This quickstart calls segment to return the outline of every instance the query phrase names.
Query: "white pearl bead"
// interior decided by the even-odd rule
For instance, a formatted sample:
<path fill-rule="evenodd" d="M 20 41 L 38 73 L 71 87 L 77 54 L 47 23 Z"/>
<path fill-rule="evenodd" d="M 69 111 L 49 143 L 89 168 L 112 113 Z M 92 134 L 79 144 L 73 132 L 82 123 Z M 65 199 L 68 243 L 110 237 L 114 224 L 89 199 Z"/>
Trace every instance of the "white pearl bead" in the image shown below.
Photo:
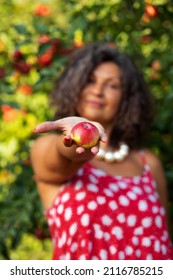
<path fill-rule="evenodd" d="M 129 146 L 124 143 L 121 143 L 120 146 L 119 150 L 117 150 L 114 152 L 111 151 L 107 151 L 107 152 L 100 148 L 99 151 L 96 156 L 97 157 L 100 159 L 104 159 L 108 162 L 112 162 L 116 161 L 120 162 L 120 161 L 124 160 L 124 158 L 128 155 L 129 151 Z"/>
<path fill-rule="evenodd" d="M 105 156 L 105 160 L 109 162 L 113 162 L 114 160 L 114 156 L 112 152 L 106 152 Z"/>
<path fill-rule="evenodd" d="M 100 148 L 99 151 L 96 156 L 100 159 L 104 159 L 105 155 L 106 152 L 104 150 Z"/>
<path fill-rule="evenodd" d="M 121 147 L 121 149 L 125 154 L 129 152 L 129 148 L 126 144 L 122 144 Z"/>
<path fill-rule="evenodd" d="M 119 152 L 115 152 L 113 155 L 115 160 L 119 161 L 125 156 L 121 154 L 120 151 Z"/>
<path fill-rule="evenodd" d="M 126 152 L 122 150 L 122 152 L 120 149 L 119 154 L 120 155 L 118 156 L 123 157 L 127 154 Z"/>

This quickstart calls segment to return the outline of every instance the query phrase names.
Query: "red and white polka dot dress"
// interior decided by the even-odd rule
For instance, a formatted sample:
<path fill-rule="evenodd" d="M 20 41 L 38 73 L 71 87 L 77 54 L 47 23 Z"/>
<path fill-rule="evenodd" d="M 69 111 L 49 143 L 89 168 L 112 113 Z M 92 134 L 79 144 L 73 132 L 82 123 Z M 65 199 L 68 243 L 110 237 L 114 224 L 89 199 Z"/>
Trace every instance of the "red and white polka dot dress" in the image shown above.
<path fill-rule="evenodd" d="M 165 211 L 161 204 L 151 172 L 147 164 L 144 165 L 143 175 L 131 177 L 111 176 L 99 169 L 94 167 L 89 163 L 86 163 L 68 183 L 62 187 L 51 208 L 47 210 L 46 214 L 53 241 L 54 247 L 53 259 L 68 259 L 75 260 L 82 259 L 91 260 L 97 259 L 101 260 L 142 259 L 173 259 L 173 249 L 166 225 Z"/>

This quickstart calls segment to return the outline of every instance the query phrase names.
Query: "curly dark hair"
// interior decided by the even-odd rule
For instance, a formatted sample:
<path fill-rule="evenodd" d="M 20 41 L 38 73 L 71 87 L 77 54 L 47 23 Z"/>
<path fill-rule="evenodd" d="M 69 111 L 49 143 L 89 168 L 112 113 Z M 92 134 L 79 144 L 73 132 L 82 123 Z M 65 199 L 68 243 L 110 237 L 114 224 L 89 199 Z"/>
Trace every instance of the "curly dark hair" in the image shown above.
<path fill-rule="evenodd" d="M 68 62 L 61 75 L 57 80 L 52 94 L 52 105 L 56 107 L 55 119 L 77 115 L 75 108 L 82 90 L 85 86 L 90 76 L 96 67 L 102 63 L 107 62 L 112 62 L 119 66 L 121 71 L 122 97 L 121 103 L 115 119 L 111 137 L 110 138 L 110 146 L 114 147 L 119 143 L 124 141 L 132 148 L 138 148 L 148 131 L 153 119 L 153 98 L 142 75 L 137 67 L 130 57 L 126 54 L 121 53 L 120 51 L 105 43 L 96 42 L 88 44 L 83 47 L 76 50 L 72 53 Z"/>

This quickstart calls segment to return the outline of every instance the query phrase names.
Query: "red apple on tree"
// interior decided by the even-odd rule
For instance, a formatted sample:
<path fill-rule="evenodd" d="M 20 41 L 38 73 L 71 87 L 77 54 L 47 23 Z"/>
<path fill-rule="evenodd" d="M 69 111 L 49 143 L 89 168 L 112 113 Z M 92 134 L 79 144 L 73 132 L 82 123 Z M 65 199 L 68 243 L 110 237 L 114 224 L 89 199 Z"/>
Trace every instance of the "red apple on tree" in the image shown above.
<path fill-rule="evenodd" d="M 16 61 L 22 60 L 23 59 L 23 55 L 21 51 L 19 50 L 15 50 L 13 54 L 13 59 Z"/>
<path fill-rule="evenodd" d="M 16 61 L 18 62 L 14 62 L 13 65 L 14 69 L 23 74 L 27 74 L 29 73 L 31 69 L 31 65 L 27 63 L 24 61 Z"/>
<path fill-rule="evenodd" d="M 49 8 L 46 4 L 42 3 L 39 3 L 35 9 L 34 13 L 36 16 L 40 16 L 44 17 L 49 15 L 51 12 L 50 6 Z"/>
<path fill-rule="evenodd" d="M 0 69 L 0 79 L 2 79 L 5 75 L 6 74 L 5 69 L 1 68 Z"/>
<path fill-rule="evenodd" d="M 49 51 L 48 49 L 48 51 L 44 53 L 40 56 L 38 58 L 38 62 L 39 66 L 44 67 L 45 67 L 49 66 L 52 62 L 53 56 L 52 51 Z"/>
<path fill-rule="evenodd" d="M 80 122 L 72 128 L 71 133 L 71 139 L 79 146 L 88 149 L 94 146 L 98 143 L 100 136 L 99 131 L 96 126 L 89 122 Z"/>
<path fill-rule="evenodd" d="M 147 15 L 151 18 L 157 17 L 159 13 L 158 14 L 158 10 L 157 7 L 151 4 L 149 4 L 145 7 L 145 11 Z"/>

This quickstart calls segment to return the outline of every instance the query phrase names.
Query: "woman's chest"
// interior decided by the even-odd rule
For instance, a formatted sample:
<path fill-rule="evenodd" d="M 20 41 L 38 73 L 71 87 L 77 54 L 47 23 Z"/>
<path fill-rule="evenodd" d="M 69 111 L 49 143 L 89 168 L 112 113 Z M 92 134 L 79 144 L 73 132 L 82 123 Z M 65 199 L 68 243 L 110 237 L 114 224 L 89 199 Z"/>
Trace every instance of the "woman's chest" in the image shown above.
<path fill-rule="evenodd" d="M 126 177 L 141 176 L 143 172 L 144 167 L 142 163 L 138 153 L 137 154 L 133 153 L 134 154 L 129 155 L 129 157 L 125 160 L 118 162 L 119 161 L 112 162 L 108 162 L 105 160 L 99 160 L 96 158 L 95 158 L 90 162 L 93 167 L 103 170 L 104 172 L 112 176 L 121 176 Z"/>

